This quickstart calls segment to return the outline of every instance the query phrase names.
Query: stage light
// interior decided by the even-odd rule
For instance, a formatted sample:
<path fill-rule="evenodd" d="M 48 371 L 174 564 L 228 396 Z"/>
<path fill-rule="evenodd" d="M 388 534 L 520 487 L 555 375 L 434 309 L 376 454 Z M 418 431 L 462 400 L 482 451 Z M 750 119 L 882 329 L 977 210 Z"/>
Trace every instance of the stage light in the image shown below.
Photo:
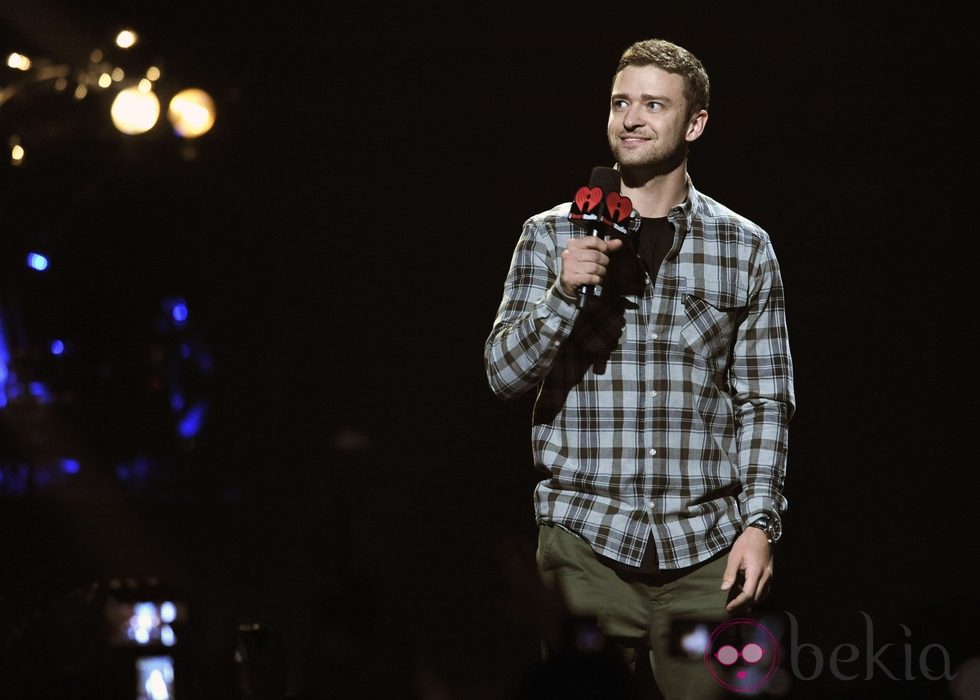
<path fill-rule="evenodd" d="M 169 624 L 174 622 L 177 617 L 177 607 L 172 601 L 163 601 L 160 606 L 160 616 L 162 621 Z"/>
<path fill-rule="evenodd" d="M 63 341 L 57 339 L 52 342 L 50 348 L 51 354 L 56 355 L 63 355 L 65 348 Z"/>
<path fill-rule="evenodd" d="M 180 300 L 174 303 L 171 313 L 172 318 L 176 324 L 180 325 L 186 322 L 188 317 L 188 309 L 186 304 Z"/>
<path fill-rule="evenodd" d="M 45 256 L 39 253 L 32 252 L 27 255 L 27 262 L 28 266 L 37 271 L 43 271 L 48 268 L 49 262 Z"/>
<path fill-rule="evenodd" d="M 33 85 L 48 84 L 57 92 L 74 95 L 74 102 L 80 102 L 95 92 L 108 91 L 111 99 L 110 117 L 116 129 L 124 134 L 137 135 L 150 131 L 161 118 L 161 111 L 165 108 L 174 134 L 185 141 L 181 146 L 180 153 L 184 159 L 193 158 L 195 151 L 186 141 L 202 136 L 214 127 L 216 113 L 214 99 L 200 88 L 175 89 L 176 95 L 168 91 L 169 102 L 162 105 L 153 88 L 162 75 L 159 65 L 138 64 L 142 59 L 127 51 L 143 40 L 134 30 L 126 28 L 116 34 L 113 49 L 123 49 L 124 57 L 119 50 L 107 51 L 97 48 L 91 50 L 85 62 L 80 65 L 57 63 L 49 58 L 41 57 L 36 60 L 17 52 L 6 53 L 6 67 L 26 73 L 23 78 L 0 86 L 0 107 Z M 24 146 L 17 148 L 11 142 L 10 161 L 12 166 L 22 165 L 24 157 Z"/>
<path fill-rule="evenodd" d="M 47 385 L 43 382 L 37 381 L 28 382 L 28 391 L 30 395 L 42 403 L 49 403 L 52 397 Z"/>
<path fill-rule="evenodd" d="M 159 100 L 152 91 L 142 91 L 137 88 L 128 88 L 119 92 L 113 101 L 110 112 L 113 123 L 117 129 L 123 133 L 132 135 L 144 133 L 152 128 L 159 118 L 160 108 Z"/>
<path fill-rule="evenodd" d="M 10 54 L 7 59 L 7 66 L 17 70 L 26 71 L 30 69 L 32 65 L 31 60 L 26 56 L 15 52 Z"/>
<path fill-rule="evenodd" d="M 215 107 L 214 102 L 208 93 L 200 89 L 194 88 L 188 88 L 177 93 L 170 101 L 168 111 L 168 118 L 177 134 L 186 138 L 196 138 L 207 132 L 213 127 L 215 120 Z"/>
<path fill-rule="evenodd" d="M 207 405 L 203 402 L 200 402 L 190 407 L 180 421 L 177 427 L 177 432 L 180 437 L 186 439 L 194 438 L 200 431 L 203 425 L 207 410 Z"/>
<path fill-rule="evenodd" d="M 117 46 L 125 49 L 130 48 L 137 43 L 138 36 L 134 31 L 126 29 L 119 32 L 115 40 Z"/>

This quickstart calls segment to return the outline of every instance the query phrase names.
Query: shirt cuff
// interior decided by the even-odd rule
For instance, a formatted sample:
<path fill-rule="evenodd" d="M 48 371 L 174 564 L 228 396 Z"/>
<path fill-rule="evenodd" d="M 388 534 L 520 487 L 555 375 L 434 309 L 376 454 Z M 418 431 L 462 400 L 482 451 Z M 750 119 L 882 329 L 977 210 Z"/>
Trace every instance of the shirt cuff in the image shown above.
<path fill-rule="evenodd" d="M 765 495 L 756 495 L 748 498 L 741 506 L 743 527 L 747 527 L 751 523 L 763 515 L 768 514 L 774 514 L 781 517 L 782 513 L 788 508 L 788 500 L 781 496 Z"/>
<path fill-rule="evenodd" d="M 545 302 L 550 311 L 555 314 L 564 321 L 571 323 L 575 320 L 579 312 L 577 305 L 577 299 L 566 296 L 561 288 L 560 282 L 556 280 L 545 297 Z"/>

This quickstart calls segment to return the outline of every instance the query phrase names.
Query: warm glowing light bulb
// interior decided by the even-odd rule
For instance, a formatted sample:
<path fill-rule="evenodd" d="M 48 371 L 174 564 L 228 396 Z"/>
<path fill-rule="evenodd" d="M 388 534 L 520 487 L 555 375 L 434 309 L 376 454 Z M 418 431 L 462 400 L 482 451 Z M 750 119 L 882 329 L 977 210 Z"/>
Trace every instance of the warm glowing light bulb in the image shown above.
<path fill-rule="evenodd" d="M 128 88 L 118 93 L 111 106 L 111 116 L 113 123 L 118 130 L 126 134 L 139 134 L 144 133 L 153 127 L 159 118 L 160 110 L 160 104 L 158 99 L 152 91 L 144 92 L 136 88 Z"/>
<path fill-rule="evenodd" d="M 29 70 L 31 66 L 31 60 L 26 56 L 15 52 L 10 54 L 7 59 L 7 66 L 11 68 L 23 71 Z"/>
<path fill-rule="evenodd" d="M 129 29 L 120 31 L 115 40 L 116 45 L 124 49 L 129 48 L 136 44 L 138 38 L 136 33 Z"/>
<path fill-rule="evenodd" d="M 24 149 L 21 145 L 17 144 L 11 148 L 11 163 L 14 165 L 19 165 L 22 163 L 24 156 Z"/>
<path fill-rule="evenodd" d="M 213 127 L 216 115 L 214 101 L 205 91 L 195 88 L 190 88 L 181 91 L 174 96 L 170 102 L 168 110 L 168 118 L 177 134 L 186 138 L 194 138 L 202 135 L 207 132 Z"/>

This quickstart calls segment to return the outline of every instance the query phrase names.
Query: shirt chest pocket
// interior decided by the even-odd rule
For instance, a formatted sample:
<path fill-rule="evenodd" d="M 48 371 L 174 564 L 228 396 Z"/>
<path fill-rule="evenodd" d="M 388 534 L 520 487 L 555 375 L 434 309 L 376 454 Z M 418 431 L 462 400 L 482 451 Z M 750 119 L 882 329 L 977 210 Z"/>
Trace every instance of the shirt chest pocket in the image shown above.
<path fill-rule="evenodd" d="M 680 333 L 680 344 L 704 359 L 725 362 L 733 343 L 737 327 L 744 317 L 748 299 L 747 290 L 737 287 L 722 290 L 703 284 L 693 284 L 689 283 L 680 295 L 684 314 L 681 320 L 683 324 Z"/>

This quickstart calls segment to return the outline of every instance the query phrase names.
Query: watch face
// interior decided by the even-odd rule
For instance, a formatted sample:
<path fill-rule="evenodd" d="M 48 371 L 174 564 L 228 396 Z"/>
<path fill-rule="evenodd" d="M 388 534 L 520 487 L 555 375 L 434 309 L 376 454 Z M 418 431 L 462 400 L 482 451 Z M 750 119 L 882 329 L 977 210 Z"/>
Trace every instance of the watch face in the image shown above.
<path fill-rule="evenodd" d="M 779 540 L 782 534 L 781 521 L 778 517 L 767 515 L 763 515 L 754 521 L 750 526 L 759 528 L 765 532 L 770 543 L 774 543 Z"/>

